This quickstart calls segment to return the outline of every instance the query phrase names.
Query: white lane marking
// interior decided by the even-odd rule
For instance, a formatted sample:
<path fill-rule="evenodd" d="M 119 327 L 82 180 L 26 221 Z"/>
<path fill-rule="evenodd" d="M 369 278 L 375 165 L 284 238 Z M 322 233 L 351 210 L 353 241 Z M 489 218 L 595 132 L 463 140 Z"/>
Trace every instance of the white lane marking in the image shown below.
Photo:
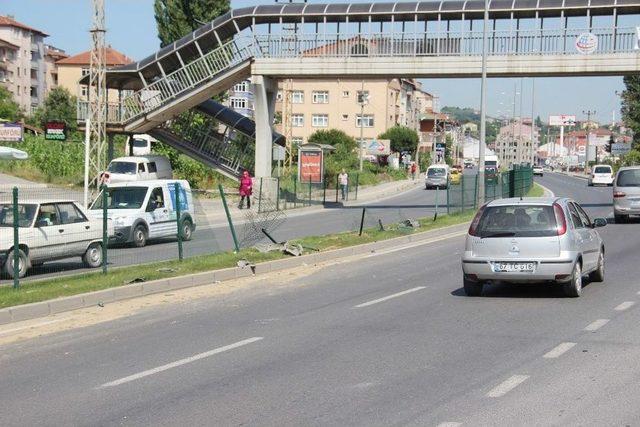
<path fill-rule="evenodd" d="M 352 308 L 361 308 L 376 304 L 382 302 L 395 298 L 411 293 L 421 290 L 426 288 L 423 286 L 413 288 L 394 294 L 385 297 L 370 301 L 355 306 Z"/>
<path fill-rule="evenodd" d="M 560 356 L 568 351 L 576 345 L 576 343 L 570 342 L 565 342 L 560 344 L 548 352 L 544 355 L 543 354 L 543 358 L 556 358 Z"/>
<path fill-rule="evenodd" d="M 112 387 L 133 381 L 155 374 L 190 363 L 224 352 L 258 341 L 262 340 L 264 337 L 253 337 L 225 346 L 221 347 L 186 358 L 145 371 L 144 371 L 100 385 L 99 388 Z"/>
<path fill-rule="evenodd" d="M 605 325 L 611 320 L 608 319 L 597 319 L 586 327 L 583 329 L 586 331 L 595 331 L 599 329 Z"/>
<path fill-rule="evenodd" d="M 442 236 L 431 239 L 413 243 L 389 249 L 385 249 L 379 250 L 364 257 L 365 258 L 373 257 L 400 251 L 409 249 L 449 239 L 462 236 L 467 234 L 466 229 L 465 231 L 447 234 Z"/>
<path fill-rule="evenodd" d="M 507 393 L 528 379 L 530 375 L 514 375 L 500 384 L 495 387 L 487 393 L 487 397 L 495 398 L 504 396 Z"/>
<path fill-rule="evenodd" d="M 631 301 L 625 301 L 617 306 L 614 310 L 619 311 L 623 311 L 629 308 L 635 304 L 635 302 Z"/>
<path fill-rule="evenodd" d="M 27 329 L 32 329 L 51 324 L 65 320 L 67 319 L 56 319 L 52 320 L 24 326 L 0 331 L 0 335 L 3 335 Z"/>
<path fill-rule="evenodd" d="M 458 422 L 445 422 L 438 424 L 438 426 L 436 427 L 458 427 L 462 425 L 462 423 Z"/>

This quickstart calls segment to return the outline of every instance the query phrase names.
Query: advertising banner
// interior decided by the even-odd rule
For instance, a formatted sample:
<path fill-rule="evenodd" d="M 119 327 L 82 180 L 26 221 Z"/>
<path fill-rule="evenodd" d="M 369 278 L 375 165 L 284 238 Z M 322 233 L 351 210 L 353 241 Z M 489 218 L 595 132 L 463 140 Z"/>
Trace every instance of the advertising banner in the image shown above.
<path fill-rule="evenodd" d="M 45 140 L 49 140 L 66 141 L 66 136 L 67 130 L 65 122 L 55 121 L 50 121 L 45 124 Z"/>
<path fill-rule="evenodd" d="M 305 183 L 309 183 L 309 182 L 318 184 L 323 182 L 323 153 L 321 149 L 300 148 L 298 157 L 299 161 L 298 170 L 299 172 L 298 177 L 300 182 Z"/>
<path fill-rule="evenodd" d="M 578 52 L 587 55 L 592 53 L 596 51 L 598 46 L 598 40 L 597 36 L 591 33 L 581 33 L 576 39 L 575 43 L 575 47 Z"/>
<path fill-rule="evenodd" d="M 619 155 L 623 155 L 627 153 L 631 150 L 631 146 L 630 144 L 620 143 L 613 143 L 611 149 L 611 154 L 614 155 L 618 156 Z"/>
<path fill-rule="evenodd" d="M 575 115 L 552 115 L 554 116 L 549 116 L 549 125 L 552 126 L 573 126 L 575 125 L 576 117 Z"/>
<path fill-rule="evenodd" d="M 390 144 L 391 146 L 391 141 L 387 139 L 374 139 L 370 140 L 365 140 L 364 144 L 365 148 L 365 154 L 370 155 L 389 155 L 391 152 Z"/>
<path fill-rule="evenodd" d="M 23 126 L 19 123 L 10 123 L 0 122 L 0 141 L 5 142 L 21 142 L 23 139 Z"/>

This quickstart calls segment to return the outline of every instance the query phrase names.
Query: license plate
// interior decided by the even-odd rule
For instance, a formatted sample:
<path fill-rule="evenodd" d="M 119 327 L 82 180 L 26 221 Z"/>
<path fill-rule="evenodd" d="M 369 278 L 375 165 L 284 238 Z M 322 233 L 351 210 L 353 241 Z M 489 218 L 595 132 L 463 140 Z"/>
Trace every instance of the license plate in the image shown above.
<path fill-rule="evenodd" d="M 494 262 L 493 265 L 494 272 L 533 272 L 535 269 L 536 263 L 532 262 Z"/>

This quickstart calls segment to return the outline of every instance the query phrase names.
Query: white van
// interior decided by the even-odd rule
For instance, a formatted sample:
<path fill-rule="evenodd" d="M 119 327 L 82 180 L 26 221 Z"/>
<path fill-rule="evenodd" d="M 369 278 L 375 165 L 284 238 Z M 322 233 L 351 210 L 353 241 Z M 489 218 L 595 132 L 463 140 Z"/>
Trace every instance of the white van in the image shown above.
<path fill-rule="evenodd" d="M 137 247 L 144 247 L 148 240 L 169 237 L 177 236 L 176 182 L 178 184 L 180 207 L 182 223 L 182 238 L 187 241 L 191 239 L 196 226 L 195 221 L 195 211 L 190 187 L 188 182 L 184 180 L 153 180 L 147 181 L 130 182 L 113 184 L 107 187 L 107 214 L 114 227 L 114 243 L 132 243 Z M 101 218 L 103 207 L 102 200 L 103 196 L 101 192 L 90 209 L 92 216 Z"/>
<path fill-rule="evenodd" d="M 152 144 L 157 142 L 157 140 L 149 135 L 145 134 L 135 134 L 130 136 L 129 136 L 125 144 L 125 153 L 135 156 L 141 156 L 150 155 L 152 148 Z"/>
<path fill-rule="evenodd" d="M 109 164 L 107 171 L 102 174 L 102 183 L 109 184 L 122 182 L 151 180 L 164 179 L 172 179 L 173 175 L 170 162 L 167 157 L 158 155 L 149 155 L 147 156 L 139 156 L 121 157 L 113 159 Z"/>

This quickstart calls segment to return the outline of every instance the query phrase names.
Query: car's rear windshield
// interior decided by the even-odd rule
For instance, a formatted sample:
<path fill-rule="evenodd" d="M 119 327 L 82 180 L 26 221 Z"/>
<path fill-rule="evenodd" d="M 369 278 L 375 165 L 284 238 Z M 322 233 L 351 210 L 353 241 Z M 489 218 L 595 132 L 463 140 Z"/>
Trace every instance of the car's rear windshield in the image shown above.
<path fill-rule="evenodd" d="M 616 185 L 624 187 L 640 187 L 640 169 L 632 169 L 628 170 L 624 170 L 619 172 L 617 179 Z"/>
<path fill-rule="evenodd" d="M 446 169 L 444 168 L 429 168 L 427 172 L 427 175 L 430 176 L 445 176 L 446 174 Z"/>
<path fill-rule="evenodd" d="M 530 205 L 516 205 L 514 206 L 495 206 L 485 208 L 476 232 L 478 237 L 487 238 L 510 237 L 540 237 L 553 236 L 557 235 L 554 211 L 552 206 Z"/>
<path fill-rule="evenodd" d="M 605 173 L 610 174 L 611 172 L 611 168 L 608 166 L 599 166 L 594 168 L 594 173 Z"/>
<path fill-rule="evenodd" d="M 146 140 L 140 139 L 134 139 L 133 142 L 133 147 L 138 148 L 146 148 L 148 144 Z"/>
<path fill-rule="evenodd" d="M 30 227 L 32 223 L 38 206 L 35 204 L 18 204 L 17 208 L 18 218 L 18 227 Z M 14 218 L 14 207 L 12 203 L 0 203 L 0 227 L 13 227 L 15 223 Z"/>

